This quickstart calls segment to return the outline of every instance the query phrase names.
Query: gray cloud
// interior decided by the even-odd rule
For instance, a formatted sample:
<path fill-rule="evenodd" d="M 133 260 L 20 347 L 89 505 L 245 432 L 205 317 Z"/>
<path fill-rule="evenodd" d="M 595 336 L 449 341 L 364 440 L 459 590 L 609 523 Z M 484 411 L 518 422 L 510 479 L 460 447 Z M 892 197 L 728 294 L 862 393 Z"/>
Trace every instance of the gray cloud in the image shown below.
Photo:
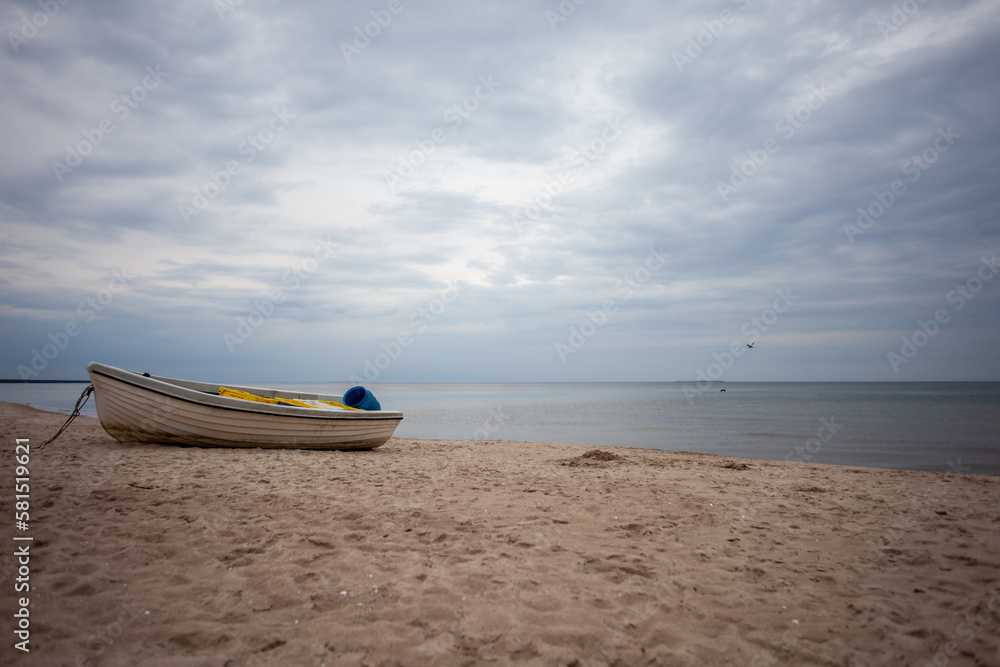
<path fill-rule="evenodd" d="M 910 14 L 894 13 L 894 4 L 820 3 L 792 8 L 772 3 L 580 3 L 482 3 L 402 2 L 394 15 L 384 3 L 257 3 L 247 0 L 220 14 L 212 3 L 69 3 L 28 38 L 20 33 L 39 5 L 15 1 L 0 7 L 0 84 L 0 281 L 4 375 L 11 377 L 56 332 L 78 319 L 77 304 L 105 288 L 110 271 L 125 268 L 137 277 L 44 369 L 43 378 L 78 377 L 91 358 L 166 373 L 276 380 L 343 380 L 401 332 L 415 339 L 379 380 L 670 380 L 691 378 L 767 310 L 779 288 L 797 295 L 793 305 L 757 334 L 760 353 L 727 371 L 731 380 L 845 380 L 998 379 L 1000 366 L 993 349 L 1000 317 L 1000 279 L 962 296 L 999 248 L 1000 43 L 996 1 L 926 3 Z M 912 362 L 894 373 L 886 356 L 940 308 L 950 320 Z M 222 337 L 277 290 L 282 296 L 253 335 L 230 351 Z M 616 308 L 564 363 L 555 347 L 610 300 Z M 425 315 L 450 284 L 459 295 L 431 320 Z M 653 248 L 670 256 L 655 271 L 641 272 Z M 318 240 L 331 249 L 314 265 Z"/>

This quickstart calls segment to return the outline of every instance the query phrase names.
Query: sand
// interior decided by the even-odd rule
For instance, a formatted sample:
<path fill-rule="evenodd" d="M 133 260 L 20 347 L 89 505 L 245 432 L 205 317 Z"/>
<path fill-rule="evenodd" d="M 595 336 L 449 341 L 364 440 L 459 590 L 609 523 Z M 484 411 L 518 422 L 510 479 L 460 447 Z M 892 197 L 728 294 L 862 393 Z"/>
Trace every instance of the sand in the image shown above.
<path fill-rule="evenodd" d="M 30 530 L 16 531 L 12 494 L 14 437 L 40 442 L 56 431 L 65 417 L 0 403 L 4 448 L 0 504 L 7 544 L 2 555 L 3 662 L 22 665 L 462 665 L 468 664 L 617 665 L 1000 665 L 1000 477 L 893 471 L 622 448 L 486 441 L 443 441 L 394 438 L 377 451 L 344 453 L 285 450 L 232 450 L 117 443 L 93 419 L 79 418 L 55 443 L 30 455 Z M 31 535 L 30 593 L 15 594 L 14 535 Z M 13 649 L 12 621 L 19 595 L 30 595 L 30 654 Z"/>

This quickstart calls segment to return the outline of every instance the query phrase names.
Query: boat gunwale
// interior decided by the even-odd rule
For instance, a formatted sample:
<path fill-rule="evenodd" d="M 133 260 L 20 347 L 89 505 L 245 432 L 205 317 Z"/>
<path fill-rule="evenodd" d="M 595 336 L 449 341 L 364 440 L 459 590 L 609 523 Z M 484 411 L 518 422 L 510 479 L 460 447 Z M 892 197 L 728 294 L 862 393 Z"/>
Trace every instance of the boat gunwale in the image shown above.
<path fill-rule="evenodd" d="M 294 398 L 309 400 L 328 400 L 340 403 L 341 397 L 307 392 L 297 392 L 227 384 L 223 385 L 181 380 L 150 375 L 146 376 L 139 373 L 92 362 L 87 367 L 87 371 L 111 380 L 121 382 L 134 388 L 188 403 L 233 412 L 238 412 L 266 416 L 280 416 L 319 420 L 353 420 L 370 421 L 391 420 L 402 421 L 403 413 L 396 411 L 364 411 L 310 408 L 296 406 L 261 403 L 217 395 L 218 387 L 224 387 L 255 393 L 271 398 Z M 201 391 L 185 384 L 204 387 Z M 217 393 L 209 393 L 212 388 Z"/>

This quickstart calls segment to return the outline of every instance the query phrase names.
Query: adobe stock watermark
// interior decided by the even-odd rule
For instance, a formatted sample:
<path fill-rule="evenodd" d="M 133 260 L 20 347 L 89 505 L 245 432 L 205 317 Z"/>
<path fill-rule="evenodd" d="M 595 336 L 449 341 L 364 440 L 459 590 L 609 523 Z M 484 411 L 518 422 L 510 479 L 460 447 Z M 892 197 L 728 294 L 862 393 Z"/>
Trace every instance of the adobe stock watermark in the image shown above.
<path fill-rule="evenodd" d="M 184 202 L 178 203 L 178 211 L 185 223 L 189 223 L 193 217 L 201 214 L 232 182 L 234 177 L 242 173 L 243 166 L 252 163 L 259 153 L 267 149 L 281 133 L 285 131 L 297 114 L 288 111 L 286 107 L 279 109 L 274 107 L 272 116 L 264 126 L 253 132 L 237 145 L 236 152 L 243 160 L 230 160 L 218 171 L 209 171 L 207 181 L 201 186 L 193 188 L 194 193 L 190 205 Z"/>
<path fill-rule="evenodd" d="M 282 302 L 288 294 L 297 291 L 318 269 L 324 262 L 333 257 L 338 245 L 327 239 L 316 239 L 310 256 L 297 262 L 283 273 L 281 280 L 282 287 L 273 288 L 264 299 L 255 299 L 250 310 L 246 315 L 237 318 L 237 324 L 233 332 L 224 332 L 221 337 L 230 354 L 234 353 L 237 347 L 245 342 L 268 320 L 274 315 L 278 304 Z"/>
<path fill-rule="evenodd" d="M 843 426 L 836 423 L 836 415 L 827 418 L 821 418 L 819 427 L 815 437 L 810 438 L 804 443 L 793 448 L 785 457 L 785 461 L 793 461 L 808 462 L 812 460 L 814 456 L 820 452 L 823 445 L 827 443 L 843 429 Z"/>
<path fill-rule="evenodd" d="M 622 134 L 626 125 L 616 116 L 605 122 L 605 127 L 597 137 L 578 147 L 576 153 L 570 158 L 571 169 L 561 172 L 555 180 L 545 182 L 541 185 L 543 191 L 530 198 L 524 207 L 512 213 L 510 218 L 518 233 L 523 233 L 528 223 L 537 219 L 543 212 L 551 209 L 555 199 L 562 195 L 567 187 L 574 184 L 574 171 L 584 171 L 606 156 L 608 149 Z"/>
<path fill-rule="evenodd" d="M 948 636 L 947 640 L 939 644 L 937 650 L 932 653 L 923 667 L 947 667 L 951 659 L 959 655 L 963 645 L 971 642 L 984 631 L 992 628 L 995 632 L 997 621 L 996 614 L 1000 607 L 1000 589 L 989 590 L 988 599 L 982 599 L 962 615 L 963 619 Z"/>
<path fill-rule="evenodd" d="M 130 115 L 147 97 L 149 93 L 157 88 L 170 73 L 161 71 L 159 63 L 155 67 L 149 66 L 145 67 L 146 74 L 130 91 L 115 98 L 109 106 L 117 118 L 103 117 L 94 128 L 82 131 L 84 138 L 74 146 L 66 145 L 66 156 L 63 162 L 53 161 L 51 166 L 58 182 L 62 183 L 65 177 L 82 164 L 85 158 L 91 155 L 97 147 L 101 145 L 107 136 L 114 132 L 120 122 L 125 121 Z"/>
<path fill-rule="evenodd" d="M 942 326 L 950 322 L 953 315 L 943 308 L 939 308 L 926 320 L 918 320 L 914 332 L 908 336 L 902 335 L 900 349 L 887 352 L 887 360 L 894 373 L 898 374 L 900 367 L 909 363 L 939 332 Z M 958 284 L 944 296 L 947 304 L 953 304 L 952 312 L 961 311 L 975 296 L 999 271 L 996 254 L 989 258 L 983 256 L 981 264 L 975 274 L 962 283 Z"/>
<path fill-rule="evenodd" d="M 488 418 L 484 421 L 482 426 L 474 431 L 472 440 L 485 440 L 490 439 L 492 435 L 502 427 L 508 418 L 502 413 L 502 407 L 488 409 Z"/>
<path fill-rule="evenodd" d="M 88 324 L 94 321 L 114 300 L 117 295 L 125 291 L 135 276 L 127 274 L 125 268 L 118 271 L 113 271 L 105 287 L 80 302 L 75 311 L 78 319 L 70 320 L 60 329 L 47 334 L 48 341 L 39 348 L 32 348 L 30 359 L 16 368 L 22 381 L 35 378 L 69 346 L 70 342 L 82 332 L 82 324 Z"/>
<path fill-rule="evenodd" d="M 213 7 L 219 18 L 220 22 L 224 22 L 228 16 L 236 11 L 236 7 L 243 5 L 244 0 L 213 0 Z"/>
<path fill-rule="evenodd" d="M 749 348 L 743 341 L 732 341 L 725 352 L 712 354 L 715 362 L 702 369 L 697 369 L 695 386 L 684 385 L 683 392 L 689 403 L 709 389 L 713 381 L 720 379 Z M 791 288 L 779 289 L 775 290 L 777 297 L 770 306 L 762 310 L 760 314 L 752 317 L 741 326 L 740 333 L 745 337 L 755 339 L 761 334 L 766 332 L 778 321 L 779 317 L 790 309 L 799 297 L 792 294 Z"/>
<path fill-rule="evenodd" d="M 399 155 L 391 170 L 384 172 L 385 181 L 391 194 L 396 194 L 402 184 L 426 165 L 435 154 L 439 146 L 448 142 L 450 138 L 448 129 L 442 126 L 434 129 L 424 138 L 413 141 L 416 148 L 405 155 Z M 481 104 L 490 98 L 503 83 L 494 80 L 492 74 L 478 77 L 478 84 L 470 94 L 444 111 L 442 118 L 452 132 L 457 130 L 480 108 Z"/>
<path fill-rule="evenodd" d="M 37 4 L 42 11 L 33 13 L 30 17 L 23 15 L 19 32 L 8 32 L 8 40 L 15 55 L 19 53 L 21 47 L 25 45 L 47 26 L 51 20 L 61 12 L 62 7 L 68 5 L 71 0 L 38 0 Z"/>
<path fill-rule="evenodd" d="M 138 605 L 134 604 L 127 605 L 123 604 L 116 620 L 110 623 L 89 636 L 86 643 L 87 651 L 77 654 L 73 663 L 77 667 L 92 667 L 98 664 L 96 660 L 100 657 L 123 636 L 125 629 L 134 623 L 143 613 Z"/>
<path fill-rule="evenodd" d="M 907 191 L 907 186 L 901 178 L 892 181 L 886 191 L 875 190 L 872 202 L 866 207 L 859 206 L 857 210 L 858 216 L 855 224 L 845 223 L 842 228 L 850 243 L 854 246 L 856 237 L 864 235 Z M 914 183 L 939 160 L 942 154 L 948 151 L 961 136 L 955 133 L 950 125 L 945 128 L 937 127 L 937 135 L 930 146 L 903 162 L 901 169 L 903 174 L 909 176 L 909 182 Z"/>
<path fill-rule="evenodd" d="M 731 166 L 731 175 L 728 182 L 716 181 L 716 188 L 723 202 L 727 202 L 730 195 L 737 192 L 741 188 L 768 162 L 771 156 L 780 150 L 781 144 L 778 138 L 770 136 L 763 143 L 761 148 L 746 150 L 747 158 Z M 822 108 L 829 99 L 831 95 L 823 83 L 818 87 L 810 86 L 805 100 L 795 105 L 775 123 L 774 128 L 783 141 L 789 141 L 812 117 L 814 112 Z"/>
<path fill-rule="evenodd" d="M 564 22 L 570 17 L 576 13 L 578 7 L 584 4 L 587 0 L 561 0 L 557 7 L 558 12 L 550 10 L 546 10 L 544 15 L 549 24 L 552 31 L 556 31 L 558 24 Z"/>
<path fill-rule="evenodd" d="M 424 307 L 418 307 L 408 320 L 409 327 L 402 330 L 392 339 L 380 343 L 381 352 L 376 354 L 373 358 L 366 358 L 362 375 L 352 374 L 349 379 L 358 385 L 366 381 L 376 381 L 404 351 L 414 343 L 414 336 L 424 332 L 462 295 L 457 282 L 450 280 L 445 283 L 445 288 Z"/>
<path fill-rule="evenodd" d="M 865 540 L 870 548 L 862 554 L 858 554 L 857 559 L 853 566 L 855 570 L 865 571 L 870 569 L 880 562 L 898 552 L 895 548 L 901 544 L 906 533 L 921 528 L 918 524 L 911 521 L 901 526 L 885 526 L 880 528 L 880 533 L 875 537 L 869 537 Z"/>
<path fill-rule="evenodd" d="M 963 465 L 960 457 L 956 457 L 956 461 L 951 461 L 950 459 L 946 462 L 947 466 L 947 472 L 954 474 L 965 474 L 971 472 L 971 466 Z"/>
<path fill-rule="evenodd" d="M 888 19 L 881 19 L 876 23 L 882 35 L 884 40 L 888 39 L 889 35 L 900 30 L 920 9 L 929 0 L 906 0 L 899 4 L 893 4 Z"/>
<path fill-rule="evenodd" d="M 371 44 L 372 40 L 376 38 L 381 34 L 383 29 L 390 25 L 394 17 L 402 12 L 404 8 L 401 0 L 389 0 L 385 8 L 380 10 L 370 12 L 373 19 L 362 26 L 354 26 L 353 31 L 354 38 L 351 43 L 341 41 L 339 45 L 347 63 L 351 63 L 351 59 L 361 54 L 361 52 Z"/>
<path fill-rule="evenodd" d="M 788 623 L 788 629 L 782 633 L 780 640 L 778 640 L 776 648 L 784 653 L 790 653 L 795 651 L 800 639 L 801 627 L 798 619 L 791 619 Z M 786 664 L 780 660 L 770 648 L 763 648 L 750 660 L 749 667 L 773 667 L 777 665 Z"/>
<path fill-rule="evenodd" d="M 671 54 L 679 73 L 683 73 L 685 67 L 692 64 L 722 36 L 728 26 L 735 23 L 737 16 L 732 10 L 726 9 L 720 12 L 718 19 L 710 19 L 702 21 L 703 29 L 693 35 L 688 35 L 688 42 L 683 54 L 677 50 Z M 750 0 L 731 0 L 732 3 L 737 5 L 741 11 L 746 10 L 750 5 Z"/>
<path fill-rule="evenodd" d="M 615 298 L 608 298 L 597 308 L 588 309 L 585 313 L 586 317 L 580 324 L 569 327 L 569 334 L 566 342 L 556 342 L 554 348 L 561 362 L 565 364 L 568 357 L 583 348 L 586 344 L 608 321 L 618 311 L 619 305 Z M 650 248 L 648 256 L 642 264 L 616 282 L 613 290 L 624 301 L 630 300 L 651 278 L 654 272 L 661 268 L 669 257 L 670 253 L 664 253 L 662 247 L 658 249 Z"/>

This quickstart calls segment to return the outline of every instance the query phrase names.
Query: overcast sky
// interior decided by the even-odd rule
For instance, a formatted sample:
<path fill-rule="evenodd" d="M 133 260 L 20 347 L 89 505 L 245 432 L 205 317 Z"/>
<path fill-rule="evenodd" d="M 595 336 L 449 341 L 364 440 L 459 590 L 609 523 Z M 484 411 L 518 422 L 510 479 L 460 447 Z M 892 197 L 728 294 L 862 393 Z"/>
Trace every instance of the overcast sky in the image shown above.
<path fill-rule="evenodd" d="M 1000 380 L 1000 280 L 994 259 L 1000 248 L 1000 1 L 773 2 L 750 0 L 682 3 L 539 0 L 470 3 L 397 0 L 361 2 L 8 0 L 0 4 L 0 325 L 2 378 L 82 378 L 89 360 L 191 380 L 249 381 L 673 381 Z"/>

